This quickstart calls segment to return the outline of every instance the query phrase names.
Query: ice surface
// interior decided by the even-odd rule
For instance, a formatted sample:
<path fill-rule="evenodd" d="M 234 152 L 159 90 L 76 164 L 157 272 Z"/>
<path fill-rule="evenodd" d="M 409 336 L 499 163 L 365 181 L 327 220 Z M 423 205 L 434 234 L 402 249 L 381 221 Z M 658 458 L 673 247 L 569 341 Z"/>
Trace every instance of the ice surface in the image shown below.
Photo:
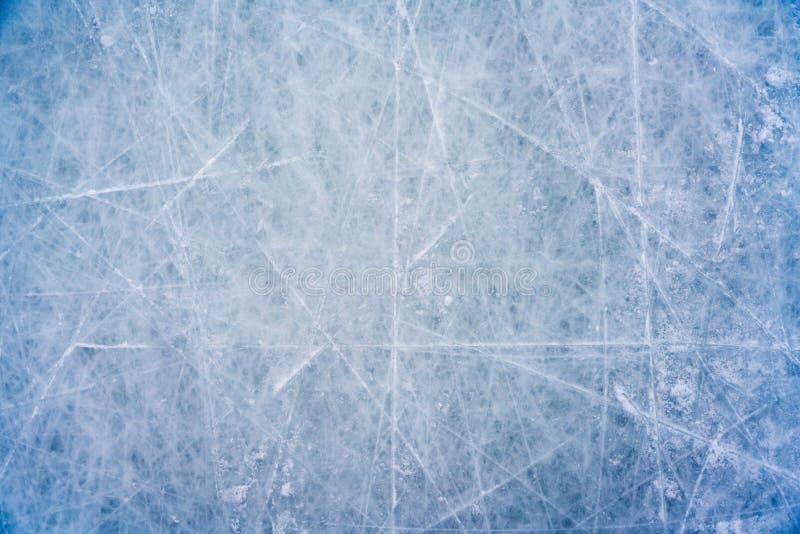
<path fill-rule="evenodd" d="M 787 532 L 800 529 L 800 326 L 800 15 L 794 2 L 667 1 L 321 2 L 32 0 L 0 6 L 0 531 L 114 532 L 519 531 Z"/>

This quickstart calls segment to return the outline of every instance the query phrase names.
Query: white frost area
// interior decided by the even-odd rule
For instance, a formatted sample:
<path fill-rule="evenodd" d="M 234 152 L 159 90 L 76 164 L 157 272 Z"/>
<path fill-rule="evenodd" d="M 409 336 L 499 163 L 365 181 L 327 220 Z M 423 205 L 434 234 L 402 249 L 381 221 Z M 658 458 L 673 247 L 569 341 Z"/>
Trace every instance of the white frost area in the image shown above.
<path fill-rule="evenodd" d="M 791 1 L 725 2 L 688 0 L 287 2 L 27 0 L 1 4 L 0 29 L 0 532 L 420 532 L 427 531 L 664 532 L 791 532 L 800 527 L 800 16 Z M 430 271 L 416 279 L 413 292 L 347 293 L 301 286 L 298 273 L 356 273 L 377 269 L 396 277 L 425 266 L 528 276 L 532 291 L 500 291 L 497 284 L 467 291 L 439 291 Z M 276 271 L 288 288 L 264 292 L 263 274 Z"/>

